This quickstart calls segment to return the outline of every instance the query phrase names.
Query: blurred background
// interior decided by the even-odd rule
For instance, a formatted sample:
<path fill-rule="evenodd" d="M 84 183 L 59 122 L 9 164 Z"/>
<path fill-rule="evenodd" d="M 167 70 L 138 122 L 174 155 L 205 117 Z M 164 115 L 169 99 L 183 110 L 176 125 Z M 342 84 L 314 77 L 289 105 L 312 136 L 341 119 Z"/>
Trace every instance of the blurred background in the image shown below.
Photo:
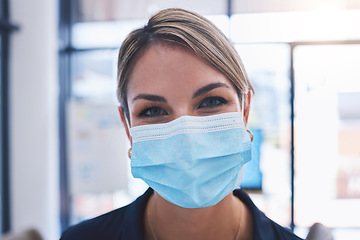
<path fill-rule="evenodd" d="M 131 177 L 127 152 L 129 145 L 117 112 L 116 81 L 117 51 L 123 40 L 130 31 L 145 24 L 148 17 L 159 10 L 169 7 L 180 7 L 198 12 L 214 22 L 233 42 L 244 63 L 255 89 L 249 125 L 254 133 L 255 159 L 247 166 L 242 187 L 248 191 L 259 208 L 279 224 L 293 229 L 300 237 L 306 237 L 309 227 L 317 221 L 330 228 L 336 240 L 360 239 L 360 0 L 211 0 L 131 0 L 0 0 L 0 152 L 0 213 L 0 233 L 19 232 L 32 227 L 41 233 L 44 239 L 57 239 L 68 226 L 128 204 L 145 191 L 147 185 Z"/>

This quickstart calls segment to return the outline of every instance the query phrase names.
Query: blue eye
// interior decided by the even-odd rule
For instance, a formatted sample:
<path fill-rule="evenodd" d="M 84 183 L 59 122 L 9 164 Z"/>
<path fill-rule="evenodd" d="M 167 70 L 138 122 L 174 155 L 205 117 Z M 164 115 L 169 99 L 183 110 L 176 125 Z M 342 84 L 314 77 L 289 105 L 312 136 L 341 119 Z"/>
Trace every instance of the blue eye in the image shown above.
<path fill-rule="evenodd" d="M 162 109 L 163 108 L 157 107 L 149 107 L 151 108 L 147 108 L 141 111 L 138 115 L 140 117 L 156 117 L 162 115 L 167 115 L 167 112 Z"/>
<path fill-rule="evenodd" d="M 209 97 L 205 99 L 200 103 L 200 104 L 198 108 L 211 108 L 223 105 L 229 102 L 225 99 L 221 97 Z"/>

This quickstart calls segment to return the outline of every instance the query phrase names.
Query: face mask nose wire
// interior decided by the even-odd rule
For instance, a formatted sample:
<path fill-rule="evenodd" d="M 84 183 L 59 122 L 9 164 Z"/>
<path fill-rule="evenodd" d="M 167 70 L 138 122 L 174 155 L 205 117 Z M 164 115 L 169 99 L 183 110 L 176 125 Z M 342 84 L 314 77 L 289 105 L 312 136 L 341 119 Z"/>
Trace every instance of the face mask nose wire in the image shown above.
<path fill-rule="evenodd" d="M 251 130 L 247 129 L 247 131 L 250 135 L 250 139 L 252 143 L 253 140 L 253 134 Z M 130 147 L 128 151 L 128 155 L 129 159 L 131 159 L 132 151 L 132 147 Z"/>

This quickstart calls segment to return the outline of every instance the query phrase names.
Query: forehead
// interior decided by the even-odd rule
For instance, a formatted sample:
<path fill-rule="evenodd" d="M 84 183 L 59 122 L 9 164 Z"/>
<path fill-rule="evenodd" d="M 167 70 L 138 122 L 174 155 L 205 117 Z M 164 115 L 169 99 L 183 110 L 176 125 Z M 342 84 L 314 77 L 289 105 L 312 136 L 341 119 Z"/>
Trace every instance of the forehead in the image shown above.
<path fill-rule="evenodd" d="M 233 84 L 220 72 L 204 60 L 196 55 L 186 48 L 175 45 L 171 45 L 164 43 L 158 43 L 150 46 L 144 52 L 137 61 L 130 76 L 128 86 L 128 98 L 132 92 L 143 91 L 147 93 L 155 93 L 161 91 L 165 91 L 172 88 L 178 88 L 179 90 L 185 87 L 188 89 L 194 89 L 213 82 L 221 82 L 233 87 Z"/>

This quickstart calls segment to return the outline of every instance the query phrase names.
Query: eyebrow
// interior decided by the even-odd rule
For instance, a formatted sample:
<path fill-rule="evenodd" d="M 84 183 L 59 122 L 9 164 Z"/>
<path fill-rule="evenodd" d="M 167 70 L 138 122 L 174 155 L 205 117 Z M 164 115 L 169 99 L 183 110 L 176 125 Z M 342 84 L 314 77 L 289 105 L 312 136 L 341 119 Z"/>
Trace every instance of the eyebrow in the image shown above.
<path fill-rule="evenodd" d="M 150 101 L 158 102 L 162 102 L 166 103 L 167 101 L 164 97 L 156 95 L 148 94 L 140 94 L 138 95 L 132 99 L 132 103 L 133 102 L 139 99 L 142 99 Z"/>
<path fill-rule="evenodd" d="M 217 88 L 222 87 L 230 88 L 227 84 L 223 83 L 219 83 L 221 82 L 217 83 L 213 83 L 205 86 L 199 89 L 194 93 L 192 99 L 193 97 L 193 99 L 210 91 Z"/>

